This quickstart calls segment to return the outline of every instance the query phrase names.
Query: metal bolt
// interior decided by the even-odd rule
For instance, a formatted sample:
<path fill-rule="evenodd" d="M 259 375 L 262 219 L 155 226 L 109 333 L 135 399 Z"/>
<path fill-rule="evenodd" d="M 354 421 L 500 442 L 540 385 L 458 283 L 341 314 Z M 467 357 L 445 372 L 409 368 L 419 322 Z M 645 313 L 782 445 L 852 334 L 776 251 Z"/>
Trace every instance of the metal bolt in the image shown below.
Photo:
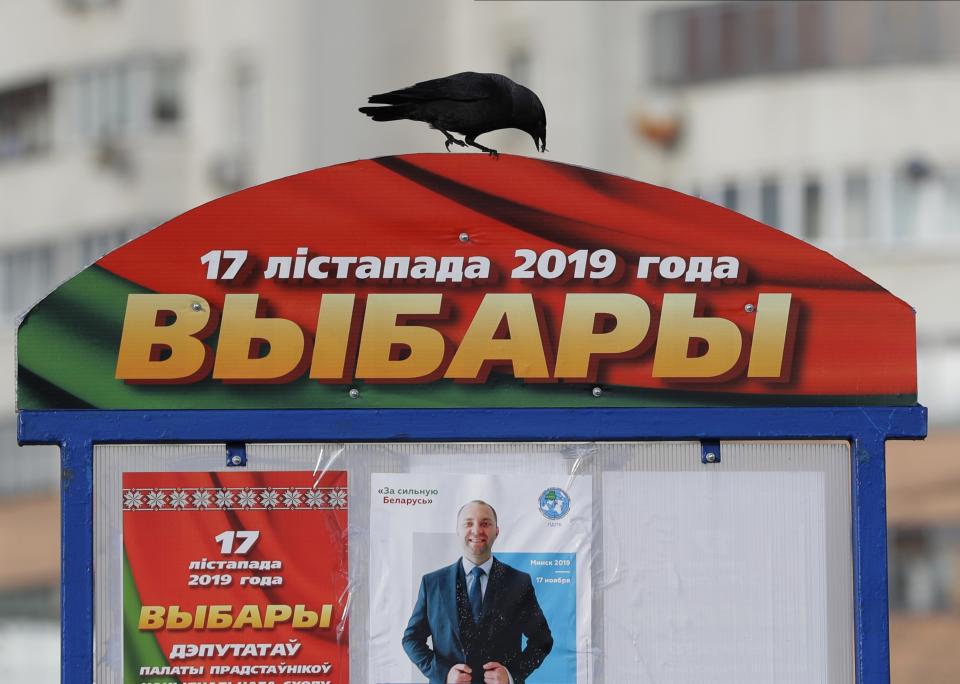
<path fill-rule="evenodd" d="M 463 242 L 464 243 L 469 242 L 470 238 L 469 234 L 465 232 L 461 232 L 459 235 L 459 241 Z"/>
<path fill-rule="evenodd" d="M 356 399 L 360 397 L 360 392 L 359 390 L 355 388 L 351 388 L 348 393 L 349 397 L 352 399 Z"/>
<path fill-rule="evenodd" d="M 705 460 L 709 463 L 714 463 L 717 461 L 717 457 L 715 453 L 711 452 L 707 452 L 705 455 Z"/>
<path fill-rule="evenodd" d="M 592 389 L 592 394 L 593 396 L 598 398 L 602 395 L 603 391 L 601 387 L 597 386 Z"/>
<path fill-rule="evenodd" d="M 238 466 L 242 464 L 242 459 L 240 455 L 233 455 L 231 458 L 231 462 L 233 466 Z"/>
<path fill-rule="evenodd" d="M 191 306 L 191 307 L 194 312 L 198 312 L 202 311 L 202 305 L 198 302 L 193 302 Z"/>
<path fill-rule="evenodd" d="M 755 312 L 756 308 L 754 304 L 750 303 L 749 303 L 744 306 L 744 310 L 748 313 L 752 313 Z"/>

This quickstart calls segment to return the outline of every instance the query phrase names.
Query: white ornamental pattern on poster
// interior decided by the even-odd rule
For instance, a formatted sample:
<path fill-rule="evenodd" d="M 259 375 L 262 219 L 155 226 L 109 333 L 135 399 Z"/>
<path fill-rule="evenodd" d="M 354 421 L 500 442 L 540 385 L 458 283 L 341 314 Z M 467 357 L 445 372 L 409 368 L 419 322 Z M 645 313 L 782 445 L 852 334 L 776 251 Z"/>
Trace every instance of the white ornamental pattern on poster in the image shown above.
<path fill-rule="evenodd" d="M 274 488 L 243 487 L 239 488 L 180 488 L 122 489 L 123 507 L 124 511 L 219 510 L 262 510 L 305 509 L 328 510 L 345 509 L 348 505 L 347 489 L 334 487 Z"/>

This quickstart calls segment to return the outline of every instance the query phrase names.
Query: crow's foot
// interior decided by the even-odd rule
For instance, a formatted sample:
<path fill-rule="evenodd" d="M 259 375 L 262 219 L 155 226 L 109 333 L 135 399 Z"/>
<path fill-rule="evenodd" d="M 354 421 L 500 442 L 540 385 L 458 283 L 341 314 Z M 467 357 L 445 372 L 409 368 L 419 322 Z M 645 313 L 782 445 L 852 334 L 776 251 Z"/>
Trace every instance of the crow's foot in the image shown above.
<path fill-rule="evenodd" d="M 461 140 L 455 138 L 448 132 L 442 129 L 436 129 L 441 131 L 446 137 L 445 146 L 447 151 L 450 152 L 450 145 L 455 144 L 461 147 L 465 147 L 466 143 Z"/>
<path fill-rule="evenodd" d="M 497 159 L 500 157 L 497 151 L 491 148 L 486 147 L 478 143 L 471 137 L 467 137 L 465 140 L 466 144 L 472 146 L 485 152 L 489 154 L 492 158 Z"/>

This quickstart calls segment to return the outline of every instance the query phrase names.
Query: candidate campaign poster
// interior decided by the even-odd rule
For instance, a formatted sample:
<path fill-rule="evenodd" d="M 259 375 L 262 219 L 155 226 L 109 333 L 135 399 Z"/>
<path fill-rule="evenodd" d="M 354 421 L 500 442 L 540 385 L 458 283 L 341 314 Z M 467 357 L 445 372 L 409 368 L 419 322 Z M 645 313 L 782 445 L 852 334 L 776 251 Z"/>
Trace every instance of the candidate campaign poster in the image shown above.
<path fill-rule="evenodd" d="M 582 684 L 591 681 L 588 658 L 590 647 L 592 496 L 591 477 L 530 474 L 492 475 L 432 474 L 373 474 L 371 483 L 370 550 L 370 682 L 376 684 L 445 681 L 451 666 L 465 664 L 471 668 L 472 682 L 484 682 L 484 664 L 502 663 L 514 681 L 530 684 Z M 478 610 L 474 613 L 463 558 L 489 551 L 493 560 L 483 578 Z M 495 515 L 495 523 L 477 533 L 468 526 Z"/>
<path fill-rule="evenodd" d="M 346 472 L 327 472 L 318 477 L 309 472 L 129 472 L 123 474 L 123 647 L 125 683 L 227 682 L 308 680 L 345 684 L 349 681 L 346 606 L 348 575 L 347 536 L 348 496 Z"/>

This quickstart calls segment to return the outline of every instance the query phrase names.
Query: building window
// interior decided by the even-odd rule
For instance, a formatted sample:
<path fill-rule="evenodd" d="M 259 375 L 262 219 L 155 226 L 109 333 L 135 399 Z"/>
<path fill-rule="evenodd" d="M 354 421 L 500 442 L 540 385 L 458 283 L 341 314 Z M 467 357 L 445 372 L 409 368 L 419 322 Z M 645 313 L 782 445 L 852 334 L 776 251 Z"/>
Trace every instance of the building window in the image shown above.
<path fill-rule="evenodd" d="M 942 50 L 940 43 L 944 36 L 938 28 L 938 23 L 941 19 L 935 2 L 881 2 L 872 4 L 874 13 L 873 19 L 876 27 L 872 58 L 876 63 L 893 63 L 922 61 L 936 58 Z"/>
<path fill-rule="evenodd" d="M 789 68 L 808 69 L 826 66 L 829 62 L 827 41 L 829 21 L 828 3 L 804 1 L 800 2 L 785 3 L 788 11 L 793 12 L 786 30 L 793 36 L 795 47 L 795 54 L 791 56 Z"/>
<path fill-rule="evenodd" d="M 799 176 L 794 183 L 788 170 L 773 171 L 754 182 L 737 182 L 728 178 L 682 188 L 690 194 L 753 218 L 767 225 L 792 232 L 813 243 L 827 239 L 855 245 L 871 242 L 915 244 L 956 243 L 960 237 L 960 164 L 935 164 L 916 157 L 908 162 L 868 169 L 859 166 L 844 172 Z"/>
<path fill-rule="evenodd" d="M 927 527 L 923 528 L 894 528 L 890 530 L 890 603 L 893 610 L 917 614 L 939 613 L 957 610 L 960 606 L 960 529 L 951 527 Z"/>
<path fill-rule="evenodd" d="M 138 227 L 128 227 L 87 234 L 69 241 L 13 248 L 0 253 L 0 315 L 10 318 L 22 314 L 53 290 L 58 281 L 88 266 L 117 247 L 141 234 L 143 230 Z"/>
<path fill-rule="evenodd" d="M 36 663 L 30 670 L 23 668 L 25 680 L 15 676 L 18 669 L 16 664 L 5 662 L 5 681 L 55 681 L 60 678 L 54 675 L 54 679 L 40 678 L 37 671 L 43 667 L 50 667 L 49 663 L 58 664 L 59 630 L 56 623 L 60 615 L 59 604 L 60 586 L 45 579 L 30 587 L 0 588 L 0 637 L 7 646 L 11 642 L 29 645 L 32 657 L 45 664 Z M 8 679 L 12 673 L 14 679 Z M 39 651 L 40 655 L 32 649 Z"/>
<path fill-rule="evenodd" d="M 745 68 L 745 42 L 741 38 L 747 33 L 745 24 L 747 19 L 747 14 L 737 10 L 736 6 L 722 5 L 718 10 L 718 44 L 719 58 L 717 68 L 722 73 L 730 73 L 743 72 Z"/>
<path fill-rule="evenodd" d="M 86 70 L 80 74 L 77 81 L 81 133 L 86 137 L 97 141 L 127 133 L 130 121 L 130 101 L 129 70 L 127 64 L 114 64 Z"/>
<path fill-rule="evenodd" d="M 511 79 L 520 84 L 530 86 L 531 84 L 531 60 L 529 51 L 523 47 L 517 47 L 510 51 L 507 61 L 507 72 Z"/>
<path fill-rule="evenodd" d="M 83 138 L 99 142 L 109 141 L 150 130 L 176 126 L 183 118 L 182 60 L 174 57 L 136 57 L 122 61 L 86 67 L 77 72 L 72 81 L 76 111 L 77 126 Z"/>
<path fill-rule="evenodd" d="M 758 0 L 676 6 L 665 2 L 664 8 L 651 14 L 645 44 L 650 45 L 653 80 L 659 84 L 676 85 L 795 70 L 910 62 L 949 58 L 960 20 L 948 4 L 929 0 L 876 2 L 826 2 L 818 0 Z"/>
<path fill-rule="evenodd" d="M 95 262 L 103 256 L 132 238 L 131 231 L 121 229 L 87 235 L 80 238 L 79 249 L 81 262 L 78 267 L 83 268 Z"/>
<path fill-rule="evenodd" d="M 3 311 L 7 316 L 15 316 L 22 313 L 48 293 L 53 282 L 54 272 L 54 251 L 51 245 L 43 245 L 12 250 L 0 255 L 0 281 L 3 290 L 0 294 Z"/>
<path fill-rule="evenodd" d="M 0 162 L 6 159 L 26 157 L 43 153 L 49 149 L 51 140 L 51 89 L 49 81 L 41 81 L 0 92 Z"/>
<path fill-rule="evenodd" d="M 944 188 L 945 206 L 943 229 L 948 236 L 960 236 L 960 168 L 945 169 L 942 173 L 942 180 Z"/>
<path fill-rule="evenodd" d="M 767 178 L 762 181 L 760 189 L 761 210 L 760 221 L 768 226 L 779 227 L 781 219 L 781 191 L 779 183 L 775 179 Z"/>
<path fill-rule="evenodd" d="M 223 129 L 225 146 L 211 161 L 209 172 L 210 178 L 218 192 L 232 192 L 247 186 L 252 182 L 260 136 L 260 82 L 257 68 L 252 59 L 242 58 L 232 62 L 227 73 L 223 99 L 226 105 L 223 109 Z"/>
<path fill-rule="evenodd" d="M 156 62 L 152 69 L 153 85 L 151 99 L 151 115 L 153 123 L 158 126 L 171 126 L 179 122 L 182 117 L 182 68 L 179 60 L 169 59 Z"/>
<path fill-rule="evenodd" d="M 802 205 L 803 217 L 803 237 L 808 240 L 814 241 L 823 237 L 823 212 L 822 187 L 820 181 L 814 178 L 808 178 L 803 185 Z"/>
<path fill-rule="evenodd" d="M 82 11 L 112 8 L 119 6 L 121 0 L 61 0 L 62 4 L 68 8 L 75 11 Z"/>
<path fill-rule="evenodd" d="M 724 185 L 722 191 L 722 203 L 724 207 L 733 211 L 737 211 L 739 203 L 739 190 L 736 184 L 731 182 Z"/>
<path fill-rule="evenodd" d="M 691 79 L 698 80 L 706 77 L 706 71 L 709 60 L 705 57 L 709 47 L 704 33 L 703 26 L 708 18 L 702 13 L 690 13 L 681 17 L 680 27 L 681 40 L 677 43 L 683 47 L 682 60 L 683 72 L 690 75 Z M 706 9 L 712 13 L 715 9 L 711 7 Z"/>
<path fill-rule="evenodd" d="M 936 233 L 938 229 L 937 222 L 937 204 L 942 197 L 940 183 L 932 166 L 922 159 L 910 159 L 897 168 L 894 178 L 893 201 L 893 230 L 895 238 L 899 240 L 907 239 L 914 240 L 925 234 Z"/>
<path fill-rule="evenodd" d="M 869 177 L 865 172 L 855 171 L 847 174 L 844 179 L 843 196 L 843 212 L 844 220 L 843 233 L 846 240 L 853 242 L 863 242 L 870 236 L 871 228 L 871 221 L 869 183 Z"/>
<path fill-rule="evenodd" d="M 55 447 L 36 447 L 22 448 L 17 445 L 15 423 L 0 424 L 0 497 L 25 495 L 56 490 L 59 483 L 59 449 Z"/>

